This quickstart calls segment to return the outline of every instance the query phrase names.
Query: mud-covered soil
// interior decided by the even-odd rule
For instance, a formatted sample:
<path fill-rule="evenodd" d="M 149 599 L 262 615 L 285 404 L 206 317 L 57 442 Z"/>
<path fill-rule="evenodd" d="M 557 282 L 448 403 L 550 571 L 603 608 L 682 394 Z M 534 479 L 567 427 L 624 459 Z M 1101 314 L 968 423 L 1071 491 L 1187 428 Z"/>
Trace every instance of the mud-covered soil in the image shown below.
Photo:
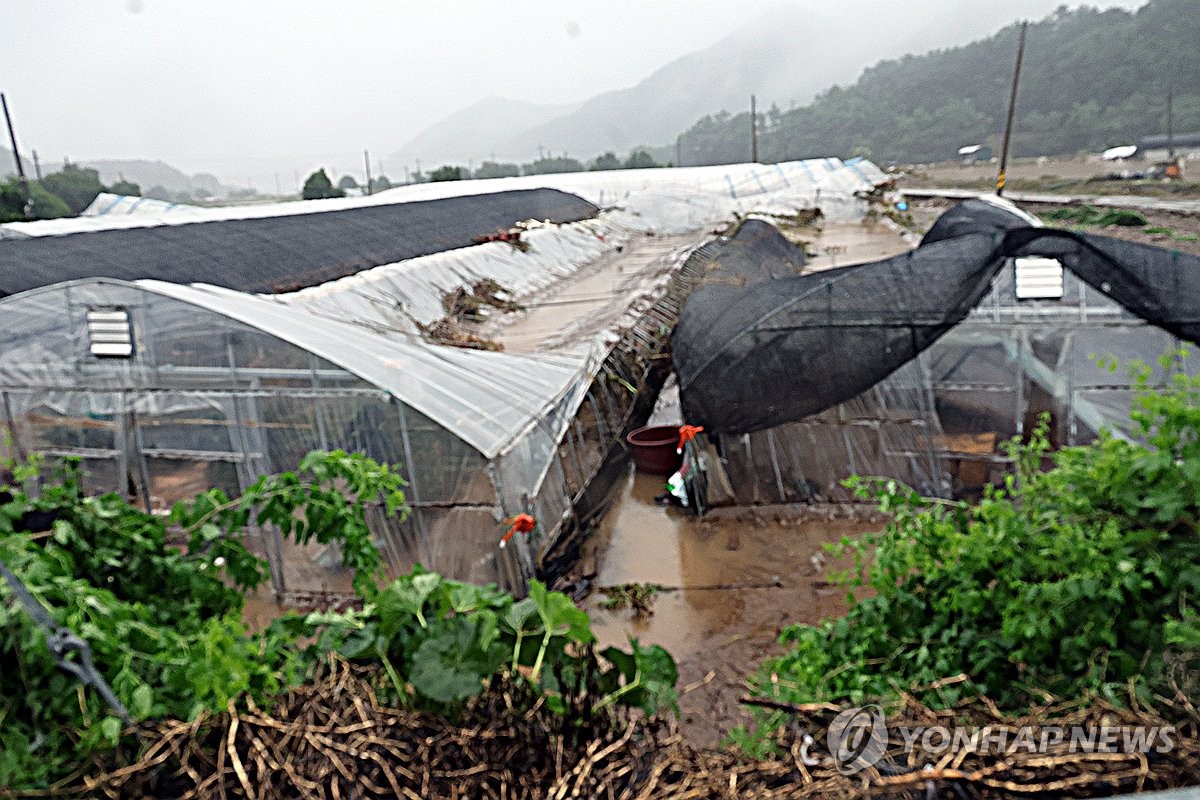
<path fill-rule="evenodd" d="M 1122 163 L 1108 162 L 1093 159 L 1052 157 L 1048 158 L 1022 158 L 1009 161 L 1006 187 L 1013 192 L 1024 192 L 1105 195 L 1141 195 L 1161 198 L 1192 199 L 1200 197 L 1200 163 L 1187 161 L 1184 179 L 1169 182 L 1161 180 L 1114 180 L 1107 177 L 1122 172 L 1145 170 L 1152 165 L 1148 162 L 1134 160 Z M 994 188 L 999 165 L 990 163 L 964 165 L 955 161 L 907 168 L 900 180 L 901 187 L 922 188 L 967 188 L 985 191 Z"/>
<path fill-rule="evenodd" d="M 716 509 L 700 520 L 683 509 L 658 505 L 653 498 L 663 492 L 663 478 L 632 472 L 593 540 L 596 576 L 594 591 L 583 603 L 603 644 L 623 644 L 627 636 L 666 647 L 678 661 L 682 733 L 693 746 L 715 746 L 733 726 L 750 718 L 737 701 L 745 691 L 745 679 L 766 658 L 781 652 L 776 642 L 780 629 L 795 622 L 813 623 L 845 612 L 845 591 L 827 581 L 829 570 L 847 566 L 826 556 L 824 544 L 883 527 L 883 519 L 867 515 L 839 516 L 835 509 L 817 511 L 795 507 Z M 626 583 L 655 583 L 669 588 L 653 596 L 651 617 L 637 618 L 631 610 L 606 611 L 601 588 Z"/>

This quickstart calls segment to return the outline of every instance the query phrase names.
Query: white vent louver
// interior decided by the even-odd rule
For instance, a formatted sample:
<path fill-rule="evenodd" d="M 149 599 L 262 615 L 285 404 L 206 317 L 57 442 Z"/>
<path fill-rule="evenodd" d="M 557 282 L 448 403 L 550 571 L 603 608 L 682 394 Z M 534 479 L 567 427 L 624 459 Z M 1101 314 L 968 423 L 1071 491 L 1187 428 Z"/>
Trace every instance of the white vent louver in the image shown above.
<path fill-rule="evenodd" d="M 90 352 L 93 356 L 108 358 L 130 358 L 134 351 L 132 330 L 127 309 L 121 308 L 90 309 L 87 313 L 87 324 Z"/>
<path fill-rule="evenodd" d="M 1062 299 L 1064 289 L 1063 269 L 1060 263 L 1054 259 L 1038 257 L 1015 258 L 1015 290 L 1017 300 L 1034 299 Z"/>

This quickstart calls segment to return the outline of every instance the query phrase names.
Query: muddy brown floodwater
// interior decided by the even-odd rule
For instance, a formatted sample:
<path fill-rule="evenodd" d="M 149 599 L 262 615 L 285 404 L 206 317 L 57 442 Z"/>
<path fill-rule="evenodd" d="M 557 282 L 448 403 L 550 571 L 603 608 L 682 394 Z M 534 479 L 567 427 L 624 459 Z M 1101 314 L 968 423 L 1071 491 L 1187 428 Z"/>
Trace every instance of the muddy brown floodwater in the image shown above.
<path fill-rule="evenodd" d="M 716 745 L 733 726 L 749 718 L 737 701 L 745 689 L 745 680 L 763 659 L 781 652 L 775 641 L 781 628 L 795 622 L 813 623 L 845 612 L 845 592 L 825 581 L 829 570 L 847 565 L 826 558 L 823 544 L 883 527 L 880 518 L 822 518 L 833 515 L 790 507 L 716 509 L 700 520 L 685 510 L 656 504 L 653 498 L 663 491 L 663 478 L 631 471 L 597 533 L 597 588 L 627 583 L 654 583 L 674 588 L 654 596 L 651 617 L 637 620 L 630 610 L 612 611 L 602 608 L 604 596 L 597 590 L 584 602 L 602 646 L 623 645 L 630 636 L 668 648 L 680 666 L 680 729 L 695 746 Z"/>
<path fill-rule="evenodd" d="M 809 241 L 816 255 L 809 257 L 806 270 L 814 271 L 861 263 L 890 257 L 911 249 L 916 244 L 916 238 L 909 240 L 902 231 L 878 221 L 865 220 L 858 222 L 826 223 Z M 801 239 L 807 238 L 802 230 L 795 235 Z"/>

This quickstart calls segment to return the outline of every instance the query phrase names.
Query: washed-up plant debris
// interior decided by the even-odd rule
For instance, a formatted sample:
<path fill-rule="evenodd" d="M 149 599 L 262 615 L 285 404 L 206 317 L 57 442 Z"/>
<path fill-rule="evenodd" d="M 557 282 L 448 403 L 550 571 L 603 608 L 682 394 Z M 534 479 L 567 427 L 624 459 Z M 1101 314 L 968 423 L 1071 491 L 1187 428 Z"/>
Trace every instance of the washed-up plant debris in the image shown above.
<path fill-rule="evenodd" d="M 565 597 L 534 581 L 522 601 L 495 589 L 450 581 L 419 568 L 389 583 L 382 583 L 382 562 L 364 518 L 368 506 L 398 515 L 406 514 L 403 483 L 395 469 L 356 454 L 310 453 L 296 472 L 264 477 L 237 499 L 214 489 L 174 508 L 169 519 L 146 513 L 117 496 L 84 497 L 76 463 L 69 462 L 29 494 L 23 489 L 45 471 L 39 462 L 10 466 L 16 477 L 0 501 L 0 557 L 55 620 L 88 643 L 97 669 L 134 721 L 177 720 L 185 727 L 208 713 L 267 708 L 290 687 L 302 686 L 330 653 L 374 668 L 387 679 L 377 689 L 390 706 L 453 715 L 497 679 L 528 688 L 539 706 L 561 713 L 564 683 L 593 685 L 595 707 L 631 706 L 651 711 L 674 708 L 675 665 L 659 647 L 607 648 L 596 658 L 588 617 Z M 0 788 L 38 790 L 91 773 L 120 749 L 137 746 L 118 712 L 54 663 L 45 635 L 4 582 L 0 585 Z M 260 633 L 249 633 L 241 620 L 245 597 L 266 579 L 267 564 L 247 549 L 243 540 L 250 524 L 270 524 L 295 541 L 339 544 L 344 566 L 352 570 L 360 609 L 285 615 Z M 53 521 L 43 533 L 19 529 L 34 513 Z"/>
<path fill-rule="evenodd" d="M 316 678 L 279 696 L 269 710 L 249 703 L 187 721 L 144 722 L 136 727 L 143 744 L 140 757 L 129 750 L 130 765 L 94 772 L 56 788 L 54 797 L 158 798 L 211 797 L 275 799 L 292 798 L 538 798 L 601 797 L 676 800 L 682 798 L 913 798 L 1105 796 L 1134 790 L 1179 787 L 1193 782 L 1200 764 L 1197 718 L 1169 733 L 1170 748 L 1162 748 L 1160 735 L 1145 749 L 1079 750 L 1057 732 L 1117 725 L 1162 731 L 1170 724 L 1155 712 L 1101 702 L 1044 706 L 1019 717 L 1001 716 L 985 700 L 935 712 L 910 698 L 890 711 L 877 761 L 850 775 L 839 767 L 828 731 L 840 707 L 824 704 L 788 707 L 789 723 L 779 732 L 777 753 L 750 762 L 734 750 L 695 750 L 675 732 L 671 720 L 613 706 L 597 708 L 604 689 L 593 684 L 563 682 L 564 709 L 552 711 L 529 683 L 502 676 L 462 704 L 453 716 L 388 705 L 381 700 L 390 680 L 378 665 L 356 666 L 335 658 L 322 665 Z M 910 733 L 937 726 L 987 728 L 1006 743 L 953 755 L 939 740 Z M 1017 742 L 1018 730 L 1032 743 L 1052 736 L 1055 742 L 1039 753 Z"/>
<path fill-rule="evenodd" d="M 632 610 L 635 617 L 644 618 L 653 615 L 653 602 L 655 598 L 665 587 L 652 583 L 626 583 L 600 588 L 600 592 L 607 598 L 600 603 L 601 607 L 610 610 L 618 611 L 628 608 Z"/>

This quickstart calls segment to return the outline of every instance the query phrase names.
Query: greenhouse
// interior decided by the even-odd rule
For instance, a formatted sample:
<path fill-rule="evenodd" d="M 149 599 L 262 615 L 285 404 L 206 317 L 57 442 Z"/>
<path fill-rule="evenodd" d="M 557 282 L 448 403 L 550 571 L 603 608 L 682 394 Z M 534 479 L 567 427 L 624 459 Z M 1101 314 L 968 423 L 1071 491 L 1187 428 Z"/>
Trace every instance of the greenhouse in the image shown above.
<path fill-rule="evenodd" d="M 1028 435 L 1042 414 L 1049 414 L 1051 444 L 1066 445 L 1090 442 L 1105 428 L 1117 436 L 1130 436 L 1131 380 L 1124 368 L 1139 360 L 1150 365 L 1185 342 L 1200 342 L 1194 299 L 1200 289 L 1200 257 L 1096 235 L 1048 229 L 1007 203 L 982 198 L 963 203 L 941 216 L 916 250 L 880 261 L 796 276 L 804 255 L 763 222 L 744 226 L 735 237 L 708 245 L 694 254 L 708 280 L 690 296 L 673 337 L 673 355 L 685 420 L 705 427 L 711 441 L 708 502 L 764 503 L 850 500 L 842 481 L 854 473 L 900 479 L 928 496 L 976 496 L 985 485 L 998 482 L 1011 468 L 1002 444 L 1013 436 Z M 1174 369 L 1195 373 L 1198 365 L 1179 359 L 1155 380 L 1166 380 Z M 1114 373 L 1104 365 L 1110 358 L 1124 367 Z"/>
<path fill-rule="evenodd" d="M 309 450 L 341 448 L 400 466 L 413 514 L 403 520 L 376 510 L 370 522 L 391 571 L 401 572 L 418 562 L 452 577 L 521 591 L 550 559 L 564 558 L 582 516 L 599 503 L 596 475 L 623 456 L 623 433 L 643 420 L 669 368 L 668 337 L 691 285 L 686 266 L 690 252 L 738 213 L 797 213 L 819 197 L 831 209 L 863 210 L 853 193 L 872 190 L 882 177 L 872 165 L 823 160 L 766 167 L 754 165 L 413 186 L 368 198 L 285 204 L 275 208 L 205 209 L 183 216 L 163 212 L 7 225 L 0 247 L 0 320 L 0 436 L 8 455 L 82 458 L 88 492 L 118 492 L 157 512 L 213 486 L 235 495 L 262 475 L 293 469 Z M 579 308 L 551 342 L 509 352 L 447 347 L 430 340 L 427 330 L 448 314 L 448 297 L 490 280 L 521 303 L 604 268 L 622 276 L 611 295 Z M 336 550 L 285 543 L 275 531 L 262 530 L 257 545 L 271 563 L 274 592 L 287 604 L 315 604 L 346 594 L 350 586 Z M 537 519 L 536 531 L 499 548 L 507 519 L 522 512 Z M 482 241 L 500 229 L 522 242 Z M 540 304 L 527 311 L 495 315 L 525 320 Z"/>

